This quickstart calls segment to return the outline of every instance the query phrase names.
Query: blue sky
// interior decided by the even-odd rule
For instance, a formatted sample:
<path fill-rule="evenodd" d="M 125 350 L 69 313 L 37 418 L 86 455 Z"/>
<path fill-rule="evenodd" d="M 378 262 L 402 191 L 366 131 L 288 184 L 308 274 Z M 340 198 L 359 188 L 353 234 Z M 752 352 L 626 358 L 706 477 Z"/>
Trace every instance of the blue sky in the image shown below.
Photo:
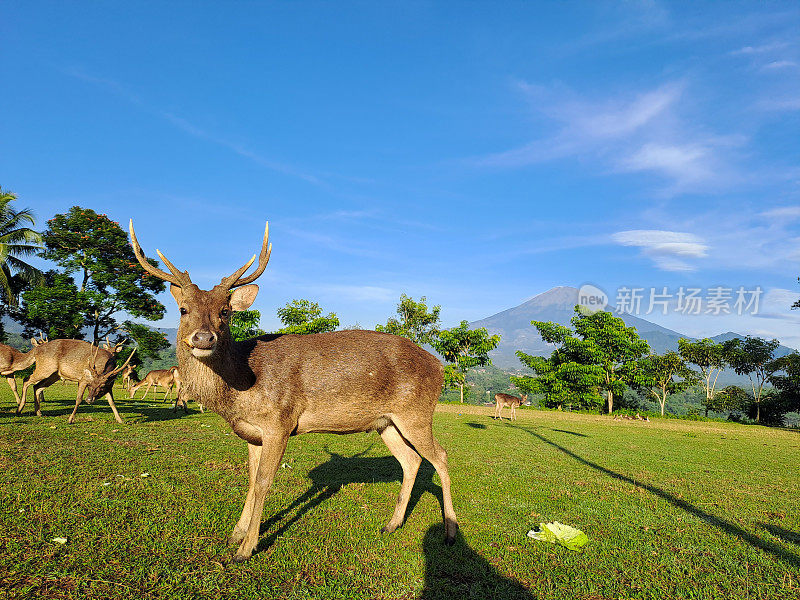
<path fill-rule="evenodd" d="M 92 208 L 124 224 L 132 217 L 141 243 L 150 256 L 159 248 L 202 287 L 211 287 L 257 252 L 265 221 L 269 220 L 274 251 L 255 304 L 267 329 L 277 325 L 275 310 L 293 298 L 308 298 L 339 315 L 343 325 L 373 326 L 393 314 L 401 292 L 441 305 L 444 325 L 487 317 L 555 286 L 591 283 L 606 291 L 613 302 L 619 288 L 762 288 L 760 315 L 639 315 L 691 335 L 712 335 L 730 330 L 768 336 L 800 348 L 800 314 L 788 308 L 800 295 L 800 11 L 797 3 L 538 2 L 480 3 L 415 2 L 311 3 L 79 3 L 12 2 L 0 6 L 0 77 L 5 87 L 0 102 L 0 183 L 43 221 L 76 205 Z M 163 294 L 169 313 L 160 325 L 175 326 L 178 315 L 170 295 Z"/>

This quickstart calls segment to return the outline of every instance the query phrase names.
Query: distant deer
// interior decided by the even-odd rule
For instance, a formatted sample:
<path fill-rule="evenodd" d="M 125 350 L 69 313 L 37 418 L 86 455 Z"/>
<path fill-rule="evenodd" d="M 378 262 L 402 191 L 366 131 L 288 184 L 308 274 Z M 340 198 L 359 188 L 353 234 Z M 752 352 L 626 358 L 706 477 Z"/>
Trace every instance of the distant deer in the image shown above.
<path fill-rule="evenodd" d="M 15 398 L 17 406 L 19 407 L 21 400 L 17 390 L 16 378 L 14 374 L 29 367 L 33 364 L 34 360 L 32 351 L 25 353 L 21 352 L 10 346 L 0 344 L 0 375 L 5 376 Z M 32 342 L 35 348 L 38 342 L 34 339 Z"/>
<path fill-rule="evenodd" d="M 99 396 L 105 396 L 118 423 L 123 423 L 114 403 L 112 391 L 115 376 L 127 365 L 133 356 L 133 351 L 123 366 L 115 368 L 115 354 L 83 340 L 59 339 L 38 344 L 30 353 L 36 364 L 34 371 L 23 383 L 22 398 L 15 414 L 20 415 L 25 405 L 27 389 L 33 384 L 33 394 L 35 414 L 41 416 L 40 404 L 43 398 L 43 390 L 60 379 L 79 383 L 75 406 L 68 420 L 69 423 L 74 423 L 76 412 L 86 392 L 86 404 L 92 404 Z"/>
<path fill-rule="evenodd" d="M 495 394 L 496 408 L 494 418 L 502 420 L 501 409 L 505 407 L 510 407 L 511 411 L 511 415 L 510 420 L 516 420 L 515 409 L 526 401 L 527 401 L 527 393 L 520 398 L 509 394 L 501 393 Z"/>
<path fill-rule="evenodd" d="M 244 277 L 256 257 L 208 291 L 200 290 L 191 280 L 188 272 L 181 272 L 157 250 L 159 256 L 171 273 L 167 273 L 149 264 L 140 247 L 130 222 L 131 243 L 139 263 L 148 273 L 171 283 L 170 290 L 180 310 L 177 354 L 181 378 L 189 394 L 226 419 L 236 434 L 248 443 L 249 488 L 242 513 L 228 541 L 238 545 L 234 561 L 248 560 L 256 546 L 266 494 L 280 465 L 290 436 L 311 432 L 352 433 L 376 430 L 401 465 L 404 477 L 393 515 L 382 531 L 391 532 L 401 526 L 422 457 L 432 462 L 441 480 L 446 543 L 454 543 L 458 520 L 453 509 L 446 452 L 433 437 L 432 418 L 443 383 L 443 368 L 439 360 L 406 338 L 367 330 L 341 331 L 308 335 L 267 335 L 239 342 L 232 339 L 228 325 L 232 312 L 248 309 L 256 297 L 258 286 L 249 284 L 263 274 L 270 256 L 267 225 L 256 271 Z"/>
<path fill-rule="evenodd" d="M 122 382 L 124 387 L 126 391 L 129 391 L 131 387 L 134 383 L 134 378 L 136 374 L 133 365 L 129 364 L 122 370 Z"/>
<path fill-rule="evenodd" d="M 179 395 L 180 389 L 180 378 L 176 376 L 178 367 L 172 367 L 168 369 L 151 370 L 141 381 L 130 388 L 129 397 L 134 398 L 136 391 L 147 384 L 147 388 L 141 400 L 144 400 L 152 386 L 167 388 L 163 400 L 167 399 L 173 387 L 177 385 L 177 392 Z M 157 394 L 154 389 L 154 396 Z"/>

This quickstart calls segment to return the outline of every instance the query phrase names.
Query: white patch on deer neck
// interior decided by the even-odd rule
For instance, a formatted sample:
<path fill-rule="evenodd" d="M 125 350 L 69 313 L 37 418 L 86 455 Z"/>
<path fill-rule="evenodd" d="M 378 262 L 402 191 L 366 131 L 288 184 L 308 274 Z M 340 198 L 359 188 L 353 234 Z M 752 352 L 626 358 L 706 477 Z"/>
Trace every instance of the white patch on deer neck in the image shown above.
<path fill-rule="evenodd" d="M 203 349 L 192 347 L 191 352 L 193 356 L 199 359 L 206 358 L 210 358 L 214 353 L 215 348 L 207 349 Z"/>

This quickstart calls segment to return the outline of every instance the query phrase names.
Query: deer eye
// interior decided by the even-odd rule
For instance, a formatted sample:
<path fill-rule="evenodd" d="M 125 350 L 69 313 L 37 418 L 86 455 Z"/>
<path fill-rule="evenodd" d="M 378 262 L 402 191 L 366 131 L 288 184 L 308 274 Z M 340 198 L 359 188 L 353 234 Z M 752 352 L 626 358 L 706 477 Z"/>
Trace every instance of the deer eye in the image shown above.
<path fill-rule="evenodd" d="M 225 318 L 226 318 L 229 316 L 230 312 L 228 309 L 222 309 L 220 312 L 220 317 Z"/>
<path fill-rule="evenodd" d="M 188 311 L 187 310 L 185 307 L 180 307 L 180 314 L 183 315 L 187 314 Z"/>

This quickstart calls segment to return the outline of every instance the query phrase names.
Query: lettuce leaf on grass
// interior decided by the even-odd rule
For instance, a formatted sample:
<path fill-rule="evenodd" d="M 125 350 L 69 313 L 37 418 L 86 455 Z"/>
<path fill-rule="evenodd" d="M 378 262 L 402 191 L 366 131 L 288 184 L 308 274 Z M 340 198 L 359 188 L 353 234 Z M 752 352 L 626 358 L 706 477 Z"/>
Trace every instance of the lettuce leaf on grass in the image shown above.
<path fill-rule="evenodd" d="M 581 531 L 573 527 L 556 522 L 550 523 L 540 523 L 539 530 L 536 531 L 532 530 L 527 533 L 528 537 L 536 540 L 559 544 L 573 551 L 581 551 L 583 546 L 588 542 L 588 536 Z"/>

